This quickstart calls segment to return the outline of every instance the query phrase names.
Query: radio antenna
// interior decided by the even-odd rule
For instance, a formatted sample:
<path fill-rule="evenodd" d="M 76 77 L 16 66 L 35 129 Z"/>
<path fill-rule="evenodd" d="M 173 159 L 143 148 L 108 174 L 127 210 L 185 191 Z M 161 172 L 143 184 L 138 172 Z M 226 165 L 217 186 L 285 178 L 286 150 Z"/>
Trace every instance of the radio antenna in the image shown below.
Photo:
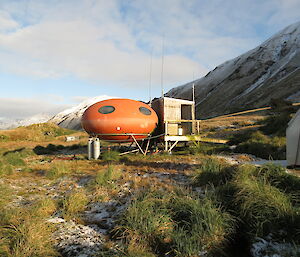
<path fill-rule="evenodd" d="M 194 71 L 193 73 L 193 78 L 192 91 L 192 100 L 195 104 L 195 89 L 194 76 Z"/>
<path fill-rule="evenodd" d="M 151 106 L 152 101 L 151 92 L 152 75 L 152 65 L 153 51 L 153 47 L 151 51 L 150 64 L 149 79 L 149 105 Z"/>
<path fill-rule="evenodd" d="M 164 73 L 163 75 L 164 71 L 164 37 L 165 37 L 163 34 L 162 45 L 162 59 L 161 74 L 161 89 L 162 99 L 164 96 L 164 92 L 163 79 L 164 79 L 163 77 Z"/>

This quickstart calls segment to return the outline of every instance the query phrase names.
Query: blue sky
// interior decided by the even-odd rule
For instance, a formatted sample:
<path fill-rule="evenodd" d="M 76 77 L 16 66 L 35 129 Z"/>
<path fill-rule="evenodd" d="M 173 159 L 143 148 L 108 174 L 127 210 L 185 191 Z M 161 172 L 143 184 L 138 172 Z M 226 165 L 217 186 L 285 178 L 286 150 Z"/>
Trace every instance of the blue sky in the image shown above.
<path fill-rule="evenodd" d="M 41 112 L 54 114 L 87 98 L 102 94 L 148 101 L 149 95 L 148 91 L 151 54 L 152 52 L 152 97 L 160 95 L 162 43 L 164 37 L 164 70 L 163 83 L 166 92 L 173 87 L 201 77 L 216 66 L 253 48 L 284 27 L 300 20 L 300 0 L 171 0 L 36 0 L 0 0 L 0 118 L 27 117 Z"/>

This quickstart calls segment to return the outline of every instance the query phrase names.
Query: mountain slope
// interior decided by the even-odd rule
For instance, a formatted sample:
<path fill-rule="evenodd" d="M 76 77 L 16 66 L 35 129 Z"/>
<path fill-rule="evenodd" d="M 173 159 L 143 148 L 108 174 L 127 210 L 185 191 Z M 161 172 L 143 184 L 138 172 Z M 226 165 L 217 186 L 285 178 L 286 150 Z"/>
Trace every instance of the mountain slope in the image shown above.
<path fill-rule="evenodd" d="M 76 106 L 73 107 L 65 110 L 59 113 L 50 119 L 49 122 L 53 122 L 61 127 L 76 130 L 80 130 L 81 128 L 81 118 L 85 110 L 94 103 L 108 99 L 114 98 L 116 97 L 112 97 L 105 95 L 100 95 L 102 96 L 97 96 L 93 98 L 90 98 Z"/>
<path fill-rule="evenodd" d="M 9 129 L 15 128 L 21 126 L 27 126 L 32 124 L 43 123 L 47 122 L 50 118 L 51 117 L 50 115 L 41 113 L 42 114 L 37 114 L 33 116 L 23 119 L 6 119 L 0 120 L 0 130 Z"/>
<path fill-rule="evenodd" d="M 300 21 L 287 27 L 257 47 L 241 55 L 218 66 L 212 71 L 205 76 L 193 82 L 171 89 L 166 95 L 170 97 L 186 99 L 191 99 L 192 93 L 192 84 L 195 83 L 195 95 L 197 115 L 198 118 L 204 118 L 267 105 L 269 104 L 272 98 L 281 98 L 293 101 L 300 101 Z"/>

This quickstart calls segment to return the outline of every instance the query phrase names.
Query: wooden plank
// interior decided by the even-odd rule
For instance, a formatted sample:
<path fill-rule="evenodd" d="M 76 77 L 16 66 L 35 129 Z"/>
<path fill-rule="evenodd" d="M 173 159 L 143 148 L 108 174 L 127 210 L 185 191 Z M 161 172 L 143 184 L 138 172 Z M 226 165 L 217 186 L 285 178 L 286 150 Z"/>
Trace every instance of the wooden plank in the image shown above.
<path fill-rule="evenodd" d="M 227 140 L 221 139 L 209 138 L 205 138 L 198 135 L 191 135 L 187 136 L 165 136 L 165 141 L 177 141 L 181 142 L 196 141 L 212 143 L 225 144 L 229 141 Z"/>
<path fill-rule="evenodd" d="M 222 144 L 226 144 L 229 140 L 220 139 L 210 138 L 202 138 L 198 141 L 202 142 L 213 143 Z"/>

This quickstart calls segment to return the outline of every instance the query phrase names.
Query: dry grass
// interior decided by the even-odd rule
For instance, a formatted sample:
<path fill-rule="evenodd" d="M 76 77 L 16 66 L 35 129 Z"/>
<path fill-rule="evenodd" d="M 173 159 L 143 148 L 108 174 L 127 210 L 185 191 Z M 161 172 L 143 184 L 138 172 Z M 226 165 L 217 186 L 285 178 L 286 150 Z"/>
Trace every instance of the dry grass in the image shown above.
<path fill-rule="evenodd" d="M 62 202 L 63 216 L 66 220 L 74 219 L 78 218 L 79 213 L 85 210 L 89 201 L 85 191 L 83 190 L 76 190 L 66 195 Z"/>
<path fill-rule="evenodd" d="M 230 216 L 225 217 L 227 212 L 236 215 L 237 221 L 245 220 L 250 228 L 236 232 L 242 235 L 260 233 L 259 227 L 268 232 L 269 226 L 265 220 L 274 217 L 288 217 L 289 212 L 296 223 L 295 209 L 299 203 L 291 201 L 294 193 L 286 190 L 288 184 L 298 185 L 297 179 L 283 176 L 274 176 L 272 172 L 263 170 L 250 176 L 247 170 L 237 179 L 237 169 L 231 173 L 224 163 L 208 163 L 210 158 L 204 154 L 190 155 L 185 153 L 170 155 L 161 154 L 155 155 L 129 155 L 121 161 L 114 161 L 113 169 L 106 160 L 87 161 L 84 154 L 79 154 L 73 159 L 71 154 L 69 160 L 63 160 L 64 156 L 57 156 L 56 145 L 72 146 L 74 142 L 67 143 L 62 141 L 65 136 L 56 136 L 50 141 L 46 138 L 40 138 L 38 142 L 28 141 L 1 141 L 0 154 L 13 150 L 16 154 L 9 153 L 8 157 L 13 159 L 17 156 L 24 161 L 26 166 L 20 168 L 8 163 L 12 169 L 12 174 L 1 176 L 0 191 L 0 208 L 8 207 L 14 209 L 0 213 L 0 256 L 56 256 L 51 237 L 53 229 L 44 219 L 54 214 L 76 222 L 82 222 L 81 216 L 90 203 L 97 202 L 119 201 L 120 205 L 134 198 L 127 212 L 130 216 L 124 217 L 135 221 L 127 223 L 125 244 L 121 244 L 119 253 L 110 249 L 103 250 L 98 256 L 134 257 L 138 256 L 151 257 L 168 252 L 174 256 L 196 256 L 204 245 L 212 256 L 221 256 L 220 250 L 227 251 L 226 245 L 233 228 Z M 202 199 L 188 191 L 179 194 L 173 175 L 184 174 L 188 176 L 197 172 L 198 177 L 197 185 L 207 189 L 207 199 Z M 47 147 L 50 143 L 55 145 L 54 151 L 47 155 L 29 154 L 38 145 Z M 231 124 L 245 128 L 252 126 L 248 116 L 243 119 L 233 119 Z M 136 198 L 138 192 L 150 192 L 147 196 Z M 276 218 L 284 227 L 287 223 L 285 218 Z M 1 190 L 2 182 L 12 189 Z M 268 183 L 258 181 L 258 177 L 263 177 Z M 30 149 L 17 151 L 22 146 Z M 161 194 L 150 194 L 155 191 L 164 192 Z M 72 153 L 68 147 L 65 154 Z M 249 182 L 249 178 L 254 179 L 254 183 Z M 108 242 L 116 242 L 111 237 Z M 229 128 L 232 133 L 236 128 Z M 219 133 L 212 130 L 208 133 Z M 216 122 L 214 126 L 221 125 Z"/>
<path fill-rule="evenodd" d="M 34 256 L 38 257 L 49 256 L 59 256 L 53 246 L 53 240 L 51 236 L 53 229 L 49 224 L 45 222 L 45 218 L 54 212 L 56 208 L 51 199 L 45 199 L 41 200 L 35 205 L 27 207 L 10 208 L 8 203 L 12 195 L 9 197 L 4 197 L 10 190 L 2 187 L 0 189 L 2 196 L 2 201 L 0 201 L 0 206 L 1 210 L 0 217 L 0 256 L 15 257 L 30 257 Z"/>

